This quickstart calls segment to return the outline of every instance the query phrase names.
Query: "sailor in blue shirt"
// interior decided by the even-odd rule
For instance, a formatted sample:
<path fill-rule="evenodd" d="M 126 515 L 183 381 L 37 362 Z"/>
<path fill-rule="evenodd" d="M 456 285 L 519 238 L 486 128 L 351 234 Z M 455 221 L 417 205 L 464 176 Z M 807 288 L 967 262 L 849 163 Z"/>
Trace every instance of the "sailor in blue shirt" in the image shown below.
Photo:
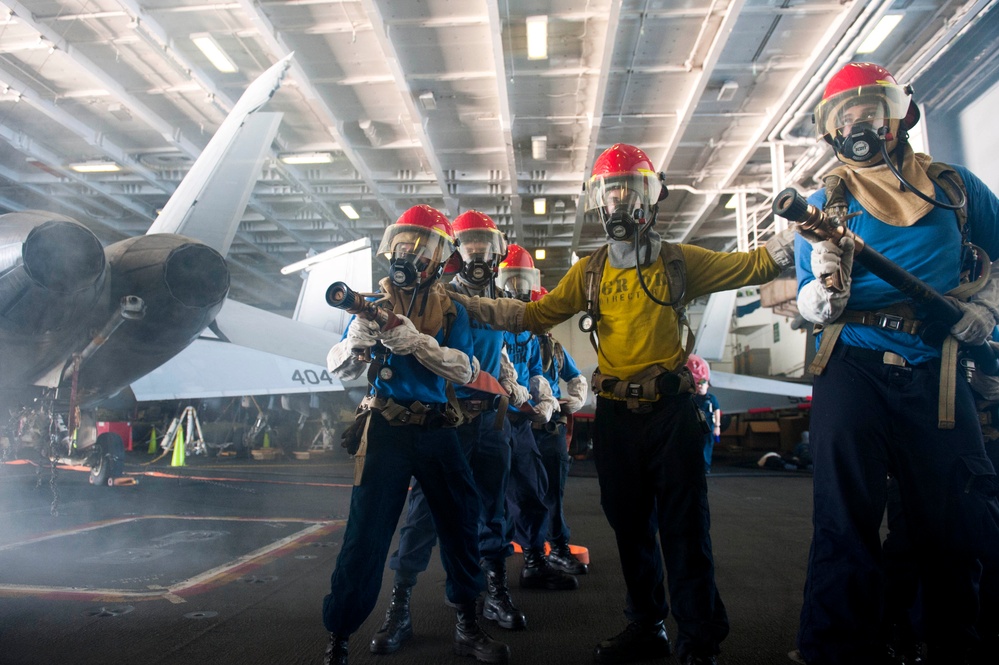
<path fill-rule="evenodd" d="M 545 498 L 548 491 L 548 477 L 532 428 L 532 423 L 546 424 L 560 408 L 543 373 L 538 337 L 528 330 L 520 333 L 505 332 L 506 351 L 516 371 L 521 394 L 530 396 L 529 404 L 533 412 L 529 414 L 511 406 L 508 416 L 510 422 L 512 454 L 510 483 L 507 492 L 512 538 L 523 550 L 524 564 L 520 577 L 520 587 L 554 590 L 570 590 L 578 588 L 578 580 L 553 566 L 545 553 L 549 518 Z M 507 256 L 499 267 L 497 283 L 507 296 L 527 301 L 540 290 L 540 275 L 527 251 L 516 245 L 510 245 Z"/>
<path fill-rule="evenodd" d="M 983 553 L 999 549 L 996 531 L 999 509 L 995 494 L 995 470 L 986 455 L 973 396 L 966 379 L 949 352 L 959 342 L 978 346 L 999 321 L 999 264 L 971 296 L 954 300 L 964 317 L 943 333 L 943 346 L 925 341 L 920 335 L 929 324 L 919 307 L 854 260 L 855 243 L 848 236 L 840 241 L 798 238 L 795 246 L 799 311 L 807 319 L 822 326 L 814 380 L 810 430 L 814 467 L 814 527 L 795 658 L 812 665 L 881 663 L 884 654 L 882 545 L 879 531 L 885 511 L 888 473 L 894 477 L 920 571 L 927 642 L 931 662 L 968 663 L 979 643 L 975 630 L 977 599 L 970 573 Z M 931 177 L 931 157 L 913 152 L 905 137 L 920 115 L 908 88 L 897 84 L 889 72 L 872 63 L 850 63 L 832 77 L 814 116 L 820 133 L 833 147 L 842 164 L 826 177 L 826 189 L 810 196 L 809 203 L 842 222 L 867 245 L 943 294 L 959 286 L 972 254 L 955 209 L 965 208 L 967 238 L 991 257 L 999 257 L 999 201 L 978 178 L 962 167 L 948 167 L 938 180 Z"/>
<path fill-rule="evenodd" d="M 565 488 L 571 461 L 568 454 L 567 437 L 568 418 L 582 407 L 587 397 L 587 380 L 579 371 L 572 357 L 550 333 L 538 337 L 542 364 L 543 375 L 549 384 L 553 396 L 561 406 L 547 423 L 531 423 L 548 481 L 548 489 L 544 498 L 549 518 L 548 539 L 551 549 L 548 559 L 553 566 L 569 574 L 577 575 L 587 573 L 588 566 L 579 560 L 571 551 L 569 545 L 570 529 L 565 519 L 563 508 Z M 562 380 L 566 382 L 566 391 L 563 397 L 560 384 Z M 547 292 L 542 286 L 537 300 Z"/>
<path fill-rule="evenodd" d="M 510 426 L 505 416 L 506 402 L 500 395 L 460 384 L 456 389 L 456 395 L 465 417 L 457 432 L 462 449 L 470 464 L 481 503 L 478 535 L 482 569 L 486 576 L 487 593 L 483 606 L 483 616 L 504 628 L 517 630 L 526 627 L 526 617 L 513 603 L 507 584 L 506 560 L 514 551 L 508 535 L 506 495 L 510 472 Z M 419 574 L 427 569 L 437 533 L 420 482 L 413 482 L 405 525 L 400 528 L 399 549 L 390 556 L 389 567 L 396 571 L 391 604 L 382 625 L 371 641 L 372 653 L 394 653 L 413 634 L 410 612 L 410 595 Z M 506 254 L 508 243 L 491 218 L 479 211 L 466 211 L 454 220 L 453 226 L 461 259 L 461 267 L 448 286 L 449 290 L 471 296 L 496 297 L 494 281 L 499 262 Z M 475 356 L 482 371 L 495 378 L 507 392 L 517 387 L 515 370 L 503 351 L 504 332 L 472 320 L 471 331 Z M 497 414 L 501 402 L 505 413 Z"/>
<path fill-rule="evenodd" d="M 411 208 L 386 230 L 379 251 L 390 260 L 389 276 L 379 284 L 383 296 L 378 305 L 391 311 L 398 323 L 393 327 L 355 317 L 349 324 L 342 341 L 332 348 L 326 361 L 331 372 L 352 380 L 368 370 L 371 389 L 361 406 L 370 413 L 356 455 L 355 482 L 343 541 L 323 608 L 324 625 L 330 634 L 324 664 L 347 665 L 348 637 L 365 621 L 377 601 L 384 565 L 412 477 L 420 481 L 441 542 L 448 602 L 457 608 L 457 624 L 454 631 L 454 652 L 481 660 L 505 664 L 510 654 L 507 646 L 491 639 L 477 624 L 475 602 L 484 585 L 479 564 L 478 531 L 479 501 L 467 460 L 462 453 L 455 428 L 461 415 L 449 408 L 446 383 L 466 384 L 480 371 L 473 357 L 472 335 L 466 310 L 451 301 L 439 279 L 444 265 L 454 251 L 454 235 L 449 221 L 438 211 L 424 205 Z M 367 349 L 374 358 L 369 365 L 361 359 Z"/>

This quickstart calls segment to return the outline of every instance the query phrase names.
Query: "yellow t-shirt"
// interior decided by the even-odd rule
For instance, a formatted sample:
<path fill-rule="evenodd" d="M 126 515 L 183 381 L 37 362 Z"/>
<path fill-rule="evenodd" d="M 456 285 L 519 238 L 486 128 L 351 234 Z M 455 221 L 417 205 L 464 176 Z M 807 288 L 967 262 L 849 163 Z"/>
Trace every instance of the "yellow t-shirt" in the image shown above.
<path fill-rule="evenodd" d="M 602 275 L 599 299 L 600 319 L 597 324 L 598 347 L 598 364 L 601 373 L 627 379 L 655 364 L 674 370 L 680 365 L 682 354 L 677 318 L 674 309 L 656 304 L 646 294 L 641 285 L 635 268 L 616 269 L 607 259 Z M 692 245 L 681 245 L 686 267 L 686 288 L 683 305 L 702 295 L 752 284 L 762 284 L 777 277 L 780 271 L 764 247 L 748 252 L 715 252 Z M 585 272 L 589 257 L 584 257 L 573 266 L 556 287 L 541 300 L 527 304 L 524 319 L 525 327 L 538 333 L 586 309 Z M 660 302 L 672 301 L 662 261 L 658 260 L 651 266 L 643 267 L 642 273 L 646 286 Z"/>

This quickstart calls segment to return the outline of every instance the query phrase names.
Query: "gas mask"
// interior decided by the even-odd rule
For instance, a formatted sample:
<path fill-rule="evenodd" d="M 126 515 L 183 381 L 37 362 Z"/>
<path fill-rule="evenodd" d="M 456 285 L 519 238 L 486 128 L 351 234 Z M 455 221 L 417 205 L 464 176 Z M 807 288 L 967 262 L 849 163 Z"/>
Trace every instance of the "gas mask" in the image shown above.
<path fill-rule="evenodd" d="M 390 280 L 394 286 L 401 288 L 412 286 L 416 283 L 420 272 L 415 264 L 416 257 L 413 255 L 406 255 L 401 257 L 393 258 L 390 264 L 388 273 Z"/>
<path fill-rule="evenodd" d="M 644 221 L 644 211 L 640 208 L 630 211 L 626 205 L 618 205 L 604 221 L 605 231 L 612 240 L 627 240 L 632 238 L 643 228 L 648 228 Z"/>
<path fill-rule="evenodd" d="M 852 126 L 849 134 L 845 136 L 838 136 L 833 139 L 833 148 L 844 158 L 857 162 L 867 162 L 880 155 L 883 142 L 878 130 L 874 128 L 872 123 L 864 121 L 856 123 Z"/>

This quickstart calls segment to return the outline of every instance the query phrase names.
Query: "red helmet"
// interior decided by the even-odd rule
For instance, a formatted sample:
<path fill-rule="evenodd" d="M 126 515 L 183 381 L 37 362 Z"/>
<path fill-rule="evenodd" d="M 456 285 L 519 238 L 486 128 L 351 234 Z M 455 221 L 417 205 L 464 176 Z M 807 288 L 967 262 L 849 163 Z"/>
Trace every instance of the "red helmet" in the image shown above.
<path fill-rule="evenodd" d="M 864 62 L 853 62 L 844 66 L 828 81 L 821 101 L 816 108 L 814 118 L 819 136 L 835 146 L 834 140 L 854 123 L 862 121 L 871 123 L 876 130 L 882 126 L 888 126 L 893 138 L 902 130 L 911 129 L 918 121 L 920 116 L 918 108 L 911 98 L 911 87 L 899 85 L 891 73 L 877 64 Z M 863 113 L 854 110 L 863 108 Z"/>
<path fill-rule="evenodd" d="M 396 286 L 410 286 L 414 284 L 427 284 L 440 275 L 444 265 L 455 251 L 454 233 L 450 222 L 443 213 L 427 205 L 418 205 L 407 210 L 396 221 L 385 230 L 378 252 L 390 260 L 390 278 Z"/>
<path fill-rule="evenodd" d="M 700 384 L 702 381 L 709 384 L 710 378 L 710 369 L 708 363 L 698 355 L 690 354 L 686 363 L 686 367 L 691 371 L 696 384 Z"/>
<path fill-rule="evenodd" d="M 594 163 L 591 176 L 586 187 L 585 208 L 587 212 L 595 211 L 613 239 L 624 239 L 631 236 L 636 224 L 643 228 L 650 228 L 655 218 L 656 206 L 668 193 L 664 185 L 664 174 L 656 172 L 650 158 L 639 148 L 625 144 L 615 144 L 599 155 Z M 615 218 L 622 218 L 620 224 L 615 224 Z"/>
<path fill-rule="evenodd" d="M 510 296 L 526 302 L 530 301 L 534 292 L 540 290 L 540 271 L 536 269 L 529 252 L 518 245 L 510 244 L 506 256 L 499 264 L 497 280 L 498 286 Z"/>
<path fill-rule="evenodd" d="M 454 220 L 453 227 L 459 251 L 463 260 L 467 263 L 471 263 L 476 260 L 490 265 L 495 269 L 496 265 L 507 253 L 507 242 L 505 236 L 498 230 L 494 221 L 487 215 L 478 211 L 471 210 L 463 213 Z"/>
<path fill-rule="evenodd" d="M 546 294 L 547 296 L 548 290 L 544 286 L 540 286 L 538 290 L 532 293 L 531 298 L 532 302 L 540 301 Z"/>

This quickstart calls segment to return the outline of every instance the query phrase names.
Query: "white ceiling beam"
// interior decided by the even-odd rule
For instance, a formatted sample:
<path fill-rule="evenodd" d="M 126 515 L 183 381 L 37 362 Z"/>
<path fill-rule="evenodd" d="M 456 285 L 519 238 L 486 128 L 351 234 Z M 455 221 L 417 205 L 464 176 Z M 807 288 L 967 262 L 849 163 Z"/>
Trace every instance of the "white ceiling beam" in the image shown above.
<path fill-rule="evenodd" d="M 490 30 L 490 48 L 493 58 L 494 71 L 503 75 L 496 77 L 498 100 L 499 127 L 505 149 L 508 175 L 507 186 L 510 196 L 511 220 L 514 231 L 514 241 L 518 243 L 524 242 L 524 231 L 522 213 L 522 198 L 519 193 L 518 172 L 512 134 L 513 121 L 509 98 L 509 74 L 506 68 L 506 59 L 503 46 L 504 23 L 499 10 L 499 0 L 486 0 Z M 516 54 L 510 53 L 509 58 L 514 58 Z"/>
<path fill-rule="evenodd" d="M 603 109 L 606 99 L 608 76 L 601 75 L 598 79 L 598 85 L 590 115 L 590 128 L 583 165 L 584 170 L 579 183 L 587 183 L 589 174 L 586 169 L 595 161 L 603 115 Z M 608 71 L 613 61 L 614 52 L 618 44 L 619 25 L 621 18 L 622 0 L 612 0 L 607 12 L 607 30 L 601 60 L 601 71 Z M 576 208 L 571 248 L 574 253 L 579 250 L 585 210 L 585 199 Z M 583 197 L 577 190 L 577 196 Z"/>

